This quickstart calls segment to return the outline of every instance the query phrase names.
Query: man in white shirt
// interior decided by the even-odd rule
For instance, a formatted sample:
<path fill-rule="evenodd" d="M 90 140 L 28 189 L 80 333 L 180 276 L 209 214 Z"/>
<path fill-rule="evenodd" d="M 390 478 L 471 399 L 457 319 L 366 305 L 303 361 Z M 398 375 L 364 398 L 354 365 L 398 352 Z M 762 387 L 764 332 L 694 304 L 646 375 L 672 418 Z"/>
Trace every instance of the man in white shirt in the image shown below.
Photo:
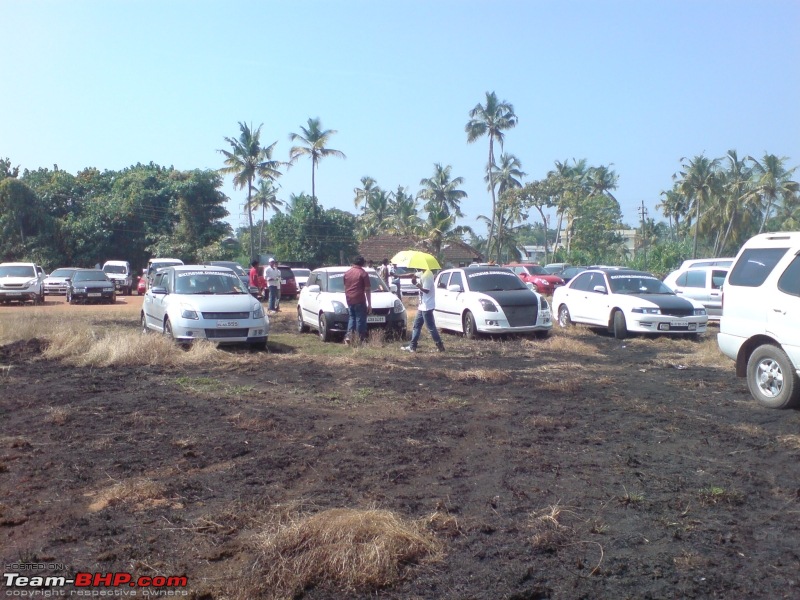
<path fill-rule="evenodd" d="M 275 312 L 279 311 L 278 302 L 281 278 L 281 273 L 277 266 L 274 258 L 270 258 L 268 266 L 264 272 L 264 279 L 265 279 L 268 292 L 268 312 Z"/>
<path fill-rule="evenodd" d="M 420 291 L 420 296 L 412 331 L 412 336 L 409 344 L 400 348 L 404 351 L 415 353 L 420 336 L 423 323 L 426 325 L 436 346 L 438 352 L 445 351 L 444 345 L 435 324 L 434 316 L 435 300 L 434 275 L 431 270 L 426 270 L 422 275 L 419 281 L 416 281 L 416 276 L 412 277 L 412 282 Z"/>

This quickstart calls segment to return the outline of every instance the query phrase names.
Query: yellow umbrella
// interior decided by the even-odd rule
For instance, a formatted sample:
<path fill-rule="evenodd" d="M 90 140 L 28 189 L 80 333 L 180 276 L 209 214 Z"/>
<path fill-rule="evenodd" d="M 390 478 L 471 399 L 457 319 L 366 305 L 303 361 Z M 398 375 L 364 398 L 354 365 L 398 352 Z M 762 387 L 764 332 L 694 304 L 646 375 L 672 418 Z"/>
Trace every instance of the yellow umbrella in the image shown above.
<path fill-rule="evenodd" d="M 398 253 L 389 261 L 398 266 L 412 269 L 433 270 L 441 268 L 436 258 L 430 254 L 415 250 L 405 250 Z"/>

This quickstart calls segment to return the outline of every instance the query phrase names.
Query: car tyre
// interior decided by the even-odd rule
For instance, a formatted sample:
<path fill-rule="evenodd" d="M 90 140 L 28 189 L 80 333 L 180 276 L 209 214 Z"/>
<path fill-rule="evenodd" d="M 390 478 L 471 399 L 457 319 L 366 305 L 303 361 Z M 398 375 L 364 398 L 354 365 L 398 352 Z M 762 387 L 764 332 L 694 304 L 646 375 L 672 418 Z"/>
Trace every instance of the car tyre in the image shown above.
<path fill-rule="evenodd" d="M 298 333 L 306 333 L 309 331 L 309 327 L 304 323 L 302 316 L 302 311 L 300 305 L 297 308 L 297 329 Z"/>
<path fill-rule="evenodd" d="M 72 294 L 68 291 L 66 297 L 67 302 L 71 305 L 73 305 L 77 304 L 77 302 Z"/>
<path fill-rule="evenodd" d="M 757 400 L 759 404 L 767 408 L 784 409 L 800 406 L 800 380 L 794 370 L 791 362 L 785 352 L 779 347 L 769 344 L 757 347 L 748 360 L 746 374 L 748 386 L 753 397 Z"/>
<path fill-rule="evenodd" d="M 324 314 L 320 314 L 319 319 L 319 325 L 318 329 L 320 338 L 323 342 L 329 342 L 332 340 L 332 336 L 329 330 L 327 320 Z"/>
<path fill-rule="evenodd" d="M 477 327 L 475 319 L 473 315 L 470 311 L 466 311 L 463 317 L 463 328 L 464 336 L 468 339 L 472 340 L 478 337 Z"/>
<path fill-rule="evenodd" d="M 140 322 L 141 332 L 144 336 L 145 335 L 149 333 L 149 330 L 147 326 L 146 317 L 144 313 L 144 312 L 141 313 Z"/>
<path fill-rule="evenodd" d="M 567 306 L 562 304 L 559 308 L 558 313 L 558 322 L 560 327 L 565 328 L 570 327 L 573 323 Z"/>
<path fill-rule="evenodd" d="M 628 333 L 625 317 L 623 312 L 619 310 L 614 312 L 612 323 L 612 328 L 614 337 L 619 340 L 627 339 Z"/>
<path fill-rule="evenodd" d="M 164 335 L 174 340 L 174 337 L 172 328 L 170 320 L 167 318 L 164 322 L 163 331 Z"/>

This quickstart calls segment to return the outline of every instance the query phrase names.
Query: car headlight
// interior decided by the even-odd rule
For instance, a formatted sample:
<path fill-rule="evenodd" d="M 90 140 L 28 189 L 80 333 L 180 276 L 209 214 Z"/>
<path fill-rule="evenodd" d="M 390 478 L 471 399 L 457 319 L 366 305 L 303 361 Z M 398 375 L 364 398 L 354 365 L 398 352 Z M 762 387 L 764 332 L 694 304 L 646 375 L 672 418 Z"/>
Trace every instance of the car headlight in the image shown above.
<path fill-rule="evenodd" d="M 661 314 L 660 308 L 655 307 L 637 307 L 633 308 L 631 312 L 636 313 L 657 315 Z"/>
<path fill-rule="evenodd" d="M 181 304 L 181 317 L 187 319 L 196 320 L 200 320 L 197 311 L 191 306 L 187 304 Z"/>
<path fill-rule="evenodd" d="M 338 301 L 333 301 L 331 302 L 334 313 L 345 314 L 349 312 L 346 305 Z"/>
<path fill-rule="evenodd" d="M 396 299 L 394 302 L 393 312 L 398 314 L 403 312 L 405 310 L 404 306 L 400 300 Z"/>
<path fill-rule="evenodd" d="M 85 293 L 87 289 L 86 287 L 76 287 L 72 290 L 75 292 L 81 293 Z"/>
<path fill-rule="evenodd" d="M 497 312 L 498 310 L 496 305 L 491 300 L 487 299 L 479 299 L 480 304 L 484 311 L 489 312 Z"/>
<path fill-rule="evenodd" d="M 30 287 L 36 285 L 36 283 L 39 281 L 36 279 L 31 279 L 24 283 L 25 287 Z"/>
<path fill-rule="evenodd" d="M 259 304 L 253 311 L 252 314 L 252 318 L 256 320 L 264 318 L 264 313 L 263 306 Z"/>
<path fill-rule="evenodd" d="M 694 311 L 694 316 L 705 316 L 707 313 L 705 308 L 695 308 Z"/>

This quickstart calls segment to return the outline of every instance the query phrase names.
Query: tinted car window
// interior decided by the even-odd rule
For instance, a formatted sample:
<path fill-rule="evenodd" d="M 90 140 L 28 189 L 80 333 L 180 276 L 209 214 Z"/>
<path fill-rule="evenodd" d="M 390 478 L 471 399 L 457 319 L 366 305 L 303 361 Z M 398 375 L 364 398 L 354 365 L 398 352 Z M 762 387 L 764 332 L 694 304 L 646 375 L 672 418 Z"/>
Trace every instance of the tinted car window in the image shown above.
<path fill-rule="evenodd" d="M 788 248 L 755 248 L 745 250 L 740 257 L 730 274 L 729 283 L 733 285 L 748 287 L 758 287 L 763 283 L 786 252 Z"/>
<path fill-rule="evenodd" d="M 689 271 L 687 274 L 687 279 L 685 285 L 686 287 L 699 288 L 705 288 L 706 282 L 706 271 Z"/>
<path fill-rule="evenodd" d="M 713 270 L 712 273 L 712 289 L 719 289 L 723 286 L 725 279 L 727 275 L 727 271 L 719 270 Z"/>
<path fill-rule="evenodd" d="M 282 279 L 293 279 L 296 277 L 295 276 L 291 268 L 287 267 L 279 267 Z"/>
<path fill-rule="evenodd" d="M 485 271 L 470 272 L 467 276 L 470 290 L 475 291 L 502 291 L 524 289 L 528 289 L 517 276 L 512 271 L 489 270 Z"/>
<path fill-rule="evenodd" d="M 642 275 L 619 275 L 609 274 L 611 288 L 614 293 L 627 294 L 667 294 L 672 295 L 673 293 L 666 285 L 654 276 Z"/>
<path fill-rule="evenodd" d="M 686 272 L 682 274 L 676 279 L 676 285 L 678 286 L 685 287 L 688 277 L 688 272 Z"/>
<path fill-rule="evenodd" d="M 460 271 L 457 271 L 452 273 L 449 284 L 447 285 L 452 285 L 456 284 L 462 287 L 460 288 L 464 290 L 462 274 Z"/>
<path fill-rule="evenodd" d="M 582 291 L 586 291 L 590 289 L 589 285 L 591 281 L 591 273 L 582 273 L 574 278 L 570 288 Z"/>
<path fill-rule="evenodd" d="M 319 279 L 318 274 L 314 273 L 311 273 L 308 278 L 307 283 L 308 286 L 315 285 L 319 285 Z"/>
<path fill-rule="evenodd" d="M 797 296 L 800 296 L 800 256 L 795 256 L 795 257 L 781 276 L 778 283 L 778 289 L 786 293 Z"/>
<path fill-rule="evenodd" d="M 451 273 L 443 273 L 439 278 L 437 284 L 437 288 L 442 289 L 446 289 L 448 285 L 448 282 L 450 278 Z"/>

